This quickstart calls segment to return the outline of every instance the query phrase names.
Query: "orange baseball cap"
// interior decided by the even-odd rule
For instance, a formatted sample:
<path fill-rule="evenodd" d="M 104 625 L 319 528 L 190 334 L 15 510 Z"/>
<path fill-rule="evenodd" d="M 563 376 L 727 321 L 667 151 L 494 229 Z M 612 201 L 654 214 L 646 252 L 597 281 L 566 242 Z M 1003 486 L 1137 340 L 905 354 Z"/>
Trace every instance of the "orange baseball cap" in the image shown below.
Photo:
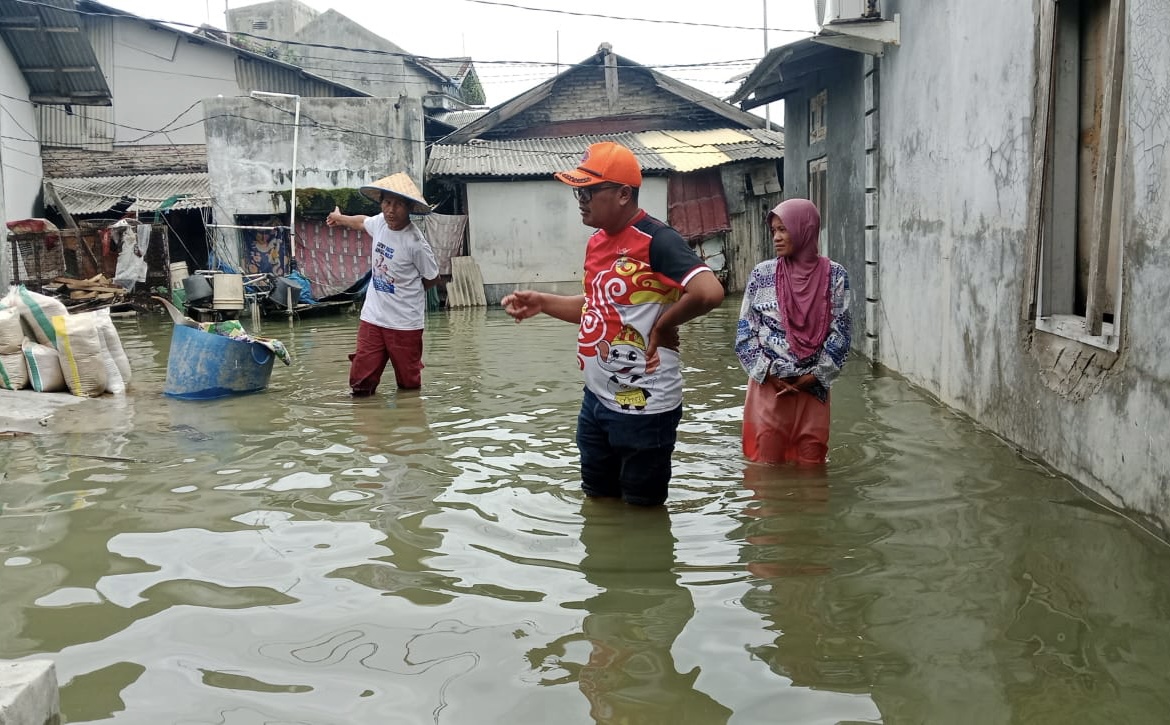
<path fill-rule="evenodd" d="M 576 187 L 584 187 L 607 182 L 636 187 L 640 187 L 642 179 L 640 165 L 631 150 L 613 141 L 604 141 L 590 145 L 575 170 L 554 173 L 554 177 L 561 182 Z"/>

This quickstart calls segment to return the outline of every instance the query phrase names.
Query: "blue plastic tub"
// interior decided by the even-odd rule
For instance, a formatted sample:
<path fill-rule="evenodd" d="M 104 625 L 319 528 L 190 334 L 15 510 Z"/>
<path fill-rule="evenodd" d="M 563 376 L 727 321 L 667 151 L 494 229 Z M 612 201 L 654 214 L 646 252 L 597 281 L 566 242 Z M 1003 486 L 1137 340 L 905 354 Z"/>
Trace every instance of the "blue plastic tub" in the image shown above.
<path fill-rule="evenodd" d="M 173 332 L 168 362 L 164 393 L 169 396 L 184 399 L 203 400 L 259 391 L 267 387 L 272 371 L 275 357 L 269 349 L 259 343 L 240 341 L 183 325 L 176 325 Z"/>

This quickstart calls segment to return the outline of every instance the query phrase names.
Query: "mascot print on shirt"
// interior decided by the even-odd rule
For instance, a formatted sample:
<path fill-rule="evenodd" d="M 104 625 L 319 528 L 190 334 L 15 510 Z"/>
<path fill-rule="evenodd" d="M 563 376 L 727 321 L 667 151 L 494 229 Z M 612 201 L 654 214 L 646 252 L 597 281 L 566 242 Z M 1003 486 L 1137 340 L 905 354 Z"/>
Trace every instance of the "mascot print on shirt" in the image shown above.
<path fill-rule="evenodd" d="M 650 360 L 645 353 L 649 332 L 666 306 L 678 300 L 681 290 L 663 283 L 645 263 L 621 255 L 611 267 L 592 279 L 592 305 L 587 304 L 578 339 L 578 361 L 583 370 L 587 364 L 596 364 L 604 375 L 607 389 L 621 408 L 627 410 L 643 410 L 646 406 L 659 364 L 659 355 Z"/>
<path fill-rule="evenodd" d="M 602 339 L 596 346 L 598 364 L 608 373 L 607 388 L 615 397 L 616 402 L 625 410 L 633 409 L 643 410 L 651 393 L 637 385 L 638 381 L 653 373 L 657 364 L 648 364 L 645 348 L 645 340 L 642 334 L 629 325 L 624 325 L 610 343 Z"/>

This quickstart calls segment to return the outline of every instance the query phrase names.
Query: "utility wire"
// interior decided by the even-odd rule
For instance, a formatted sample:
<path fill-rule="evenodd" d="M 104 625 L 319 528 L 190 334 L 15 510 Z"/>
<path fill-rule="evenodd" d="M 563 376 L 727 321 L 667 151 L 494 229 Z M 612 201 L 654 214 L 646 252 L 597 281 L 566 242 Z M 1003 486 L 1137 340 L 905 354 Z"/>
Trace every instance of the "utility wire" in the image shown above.
<path fill-rule="evenodd" d="M 490 0 L 465 0 L 466 2 L 538 12 L 630 22 L 641 22 L 659 24 L 669 24 L 722 29 L 751 31 L 760 32 L 766 30 L 770 32 L 810 32 L 805 29 L 767 28 L 762 26 L 750 26 L 730 25 L 663 19 L 620 16 L 605 14 L 542 8 L 521 5 Z"/>

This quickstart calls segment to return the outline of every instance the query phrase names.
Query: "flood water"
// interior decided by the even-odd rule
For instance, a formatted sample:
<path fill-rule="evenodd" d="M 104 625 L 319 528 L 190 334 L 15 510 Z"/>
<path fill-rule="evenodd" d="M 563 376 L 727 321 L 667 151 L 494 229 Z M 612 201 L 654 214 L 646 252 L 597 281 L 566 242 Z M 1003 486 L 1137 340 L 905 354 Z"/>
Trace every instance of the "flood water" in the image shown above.
<path fill-rule="evenodd" d="M 217 724 L 432 723 L 1153 723 L 1170 718 L 1170 549 L 1137 524 L 1092 502 L 1067 481 L 894 376 L 876 373 L 855 358 L 834 389 L 830 464 L 815 470 L 745 465 L 738 448 L 744 378 L 730 349 L 739 299 L 729 298 L 721 309 L 683 329 L 687 389 L 670 502 L 659 511 L 582 500 L 573 431 L 582 387 L 574 359 L 575 328 L 545 317 L 514 324 L 499 308 L 432 313 L 428 318 L 423 391 L 396 395 L 391 384 L 372 399 L 349 399 L 345 379 L 356 317 L 265 321 L 263 333 L 283 340 L 297 358 L 290 368 L 277 364 L 268 391 L 221 401 L 184 402 L 162 396 L 171 325 L 162 317 L 117 322 L 136 376 L 126 398 L 85 401 L 56 413 L 40 435 L 0 439 L 0 659 L 49 658 L 56 663 L 65 722 Z"/>

